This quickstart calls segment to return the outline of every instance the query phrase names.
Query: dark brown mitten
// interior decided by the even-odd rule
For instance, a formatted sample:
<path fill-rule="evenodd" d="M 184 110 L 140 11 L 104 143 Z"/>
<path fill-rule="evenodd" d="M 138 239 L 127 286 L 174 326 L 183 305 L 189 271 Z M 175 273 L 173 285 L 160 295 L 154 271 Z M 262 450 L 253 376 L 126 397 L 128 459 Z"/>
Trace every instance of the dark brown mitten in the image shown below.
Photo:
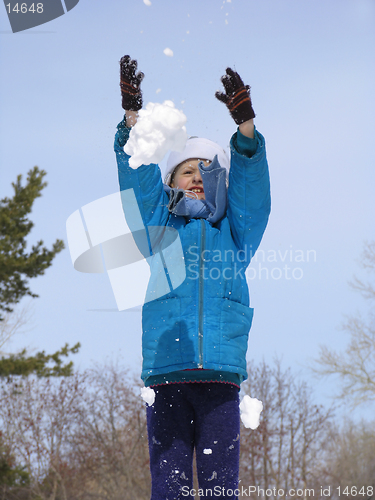
<path fill-rule="evenodd" d="M 237 125 L 238 125 L 255 117 L 250 96 L 250 85 L 245 86 L 239 74 L 230 68 L 226 68 L 226 74 L 221 79 L 226 93 L 224 93 L 217 91 L 215 94 L 216 98 L 225 103 L 228 108 L 231 115 Z"/>
<path fill-rule="evenodd" d="M 126 55 L 121 58 L 120 63 L 120 83 L 122 99 L 122 106 L 124 110 L 128 110 L 137 111 L 142 108 L 143 101 L 142 100 L 142 93 L 140 87 L 140 85 L 145 75 L 141 72 L 136 73 L 137 65 L 137 61 L 130 58 L 130 56 Z"/>

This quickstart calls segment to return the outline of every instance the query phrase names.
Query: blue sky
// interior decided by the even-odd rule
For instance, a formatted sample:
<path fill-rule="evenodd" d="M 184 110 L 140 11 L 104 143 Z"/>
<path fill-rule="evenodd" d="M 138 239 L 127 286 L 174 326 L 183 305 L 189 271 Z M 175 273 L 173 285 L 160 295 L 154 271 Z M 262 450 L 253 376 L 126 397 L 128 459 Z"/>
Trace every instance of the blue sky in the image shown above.
<path fill-rule="evenodd" d="M 226 146 L 236 129 L 225 107 L 213 97 L 227 66 L 234 67 L 251 87 L 257 127 L 266 139 L 272 186 L 272 213 L 250 283 L 251 305 L 256 309 L 249 344 L 249 359 L 271 361 L 276 354 L 314 385 L 322 402 L 334 388 L 333 384 L 316 383 L 304 366 L 317 354 L 321 343 L 340 350 L 349 340 L 339 327 L 346 315 L 367 310 L 364 300 L 347 285 L 354 274 L 364 276 L 358 262 L 364 241 L 374 239 L 374 89 L 375 3 L 371 0 L 285 1 L 221 0 L 153 0 L 149 7 L 142 0 L 80 1 L 76 7 L 56 20 L 20 33 L 12 34 L 5 9 L 0 9 L 0 197 L 11 194 L 11 182 L 35 165 L 47 171 L 48 186 L 35 204 L 31 219 L 36 223 L 29 243 L 42 238 L 49 247 L 57 237 L 66 240 L 65 225 L 68 216 L 85 204 L 119 190 L 112 137 L 122 116 L 118 60 L 126 53 L 137 59 L 145 77 L 142 85 L 145 103 L 171 100 L 186 114 L 188 135 L 204 136 Z M 54 351 L 66 343 L 82 342 L 81 352 L 75 357 L 77 366 L 84 368 L 107 359 L 115 359 L 140 372 L 141 353 L 140 312 L 99 312 L 94 309 L 115 309 L 116 305 L 107 275 L 81 274 L 73 269 L 68 249 L 60 254 L 45 275 L 31 282 L 31 288 L 41 297 L 33 302 L 33 329 L 15 338 L 10 347 Z M 287 266 L 301 279 L 271 279 L 272 269 Z M 296 262 L 297 249 L 304 258 L 306 262 Z M 174 53 L 168 58 L 163 52 L 168 46 Z M 259 275 L 259 264 L 269 271 Z M 277 256 L 276 261 L 269 262 L 270 255 Z"/>

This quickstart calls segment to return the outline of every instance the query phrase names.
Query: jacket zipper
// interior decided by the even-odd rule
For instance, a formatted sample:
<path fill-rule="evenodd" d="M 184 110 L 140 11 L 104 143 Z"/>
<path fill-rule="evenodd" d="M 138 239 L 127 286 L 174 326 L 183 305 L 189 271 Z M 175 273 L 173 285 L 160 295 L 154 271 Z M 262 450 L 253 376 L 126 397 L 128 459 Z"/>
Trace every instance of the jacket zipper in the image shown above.
<path fill-rule="evenodd" d="M 199 320 L 198 325 L 198 347 L 199 357 L 198 368 L 203 368 L 203 304 L 204 282 L 204 265 L 203 254 L 205 247 L 205 225 L 204 220 L 200 219 L 201 223 L 201 246 L 199 266 L 199 292 L 198 315 Z"/>

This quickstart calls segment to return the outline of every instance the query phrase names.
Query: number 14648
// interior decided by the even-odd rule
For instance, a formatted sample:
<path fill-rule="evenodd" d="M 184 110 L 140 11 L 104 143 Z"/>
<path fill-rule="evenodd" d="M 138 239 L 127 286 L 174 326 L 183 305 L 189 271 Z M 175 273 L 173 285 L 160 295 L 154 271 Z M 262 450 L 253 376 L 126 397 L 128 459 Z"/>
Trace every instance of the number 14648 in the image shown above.
<path fill-rule="evenodd" d="M 12 10 L 11 5 L 10 3 L 5 6 L 7 7 L 9 13 L 13 12 L 18 13 L 25 13 L 29 12 L 36 13 L 42 13 L 43 11 L 43 3 L 36 3 L 38 4 L 33 3 L 29 6 L 25 3 L 20 4 L 20 8 L 18 3 L 16 3 L 13 8 Z"/>

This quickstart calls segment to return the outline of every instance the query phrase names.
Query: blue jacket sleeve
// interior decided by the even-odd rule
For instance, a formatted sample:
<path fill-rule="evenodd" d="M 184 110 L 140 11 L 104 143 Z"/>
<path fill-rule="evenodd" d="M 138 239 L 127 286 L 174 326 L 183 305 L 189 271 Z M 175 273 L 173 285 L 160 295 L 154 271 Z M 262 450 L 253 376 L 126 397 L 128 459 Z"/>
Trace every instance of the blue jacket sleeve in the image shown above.
<path fill-rule="evenodd" d="M 250 158 L 256 153 L 259 140 L 259 137 L 256 129 L 254 126 L 254 138 L 250 138 L 243 135 L 240 131 L 238 126 L 235 138 L 234 145 L 237 152 L 246 157 Z"/>
<path fill-rule="evenodd" d="M 239 153 L 236 146 L 237 134 L 233 135 L 231 141 L 231 164 L 229 176 L 228 199 L 228 218 L 234 242 L 239 249 L 247 249 L 246 255 L 253 256 L 260 243 L 267 224 L 271 206 L 270 197 L 270 184 L 264 137 L 257 131 L 258 142 L 255 154 L 250 158 Z"/>
<path fill-rule="evenodd" d="M 136 169 L 129 168 L 129 156 L 124 152 L 123 148 L 129 138 L 130 128 L 126 127 L 125 117 L 117 127 L 117 132 L 115 137 L 114 148 L 117 160 L 120 189 L 122 191 L 133 189 L 140 213 L 145 226 L 165 226 L 169 215 L 167 207 L 168 201 L 168 197 L 164 190 L 159 167 L 155 164 L 143 165 Z M 131 228 L 129 213 L 125 213 L 129 227 Z"/>

